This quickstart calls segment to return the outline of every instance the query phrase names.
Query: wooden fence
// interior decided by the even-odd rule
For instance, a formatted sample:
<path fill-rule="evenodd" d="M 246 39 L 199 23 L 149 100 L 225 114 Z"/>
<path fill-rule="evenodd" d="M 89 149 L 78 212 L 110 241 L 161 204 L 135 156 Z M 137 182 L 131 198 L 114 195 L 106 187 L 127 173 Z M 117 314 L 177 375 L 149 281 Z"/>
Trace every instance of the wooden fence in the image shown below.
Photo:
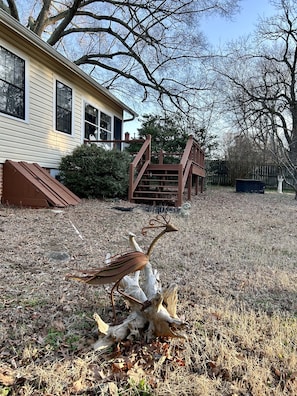
<path fill-rule="evenodd" d="M 247 178 L 263 181 L 267 188 L 277 188 L 277 177 L 280 173 L 280 170 L 278 166 L 273 164 L 269 164 L 253 166 L 251 170 L 247 174 L 238 176 L 230 171 L 228 161 L 222 160 L 208 160 L 206 166 L 207 173 L 206 180 L 207 183 L 212 185 L 231 186 L 235 185 L 235 178 Z M 291 180 L 290 175 L 284 172 L 286 179 L 290 182 Z M 284 183 L 283 188 L 291 190 L 291 187 Z"/>
<path fill-rule="evenodd" d="M 262 165 L 254 167 L 252 172 L 251 174 L 251 178 L 263 181 L 267 187 L 273 187 L 277 188 L 277 177 L 280 172 L 279 168 L 276 165 L 270 164 L 266 165 Z"/>
<path fill-rule="evenodd" d="M 206 163 L 206 183 L 214 185 L 226 186 L 230 186 L 233 184 L 231 176 L 229 170 L 228 162 L 223 160 L 207 160 Z"/>

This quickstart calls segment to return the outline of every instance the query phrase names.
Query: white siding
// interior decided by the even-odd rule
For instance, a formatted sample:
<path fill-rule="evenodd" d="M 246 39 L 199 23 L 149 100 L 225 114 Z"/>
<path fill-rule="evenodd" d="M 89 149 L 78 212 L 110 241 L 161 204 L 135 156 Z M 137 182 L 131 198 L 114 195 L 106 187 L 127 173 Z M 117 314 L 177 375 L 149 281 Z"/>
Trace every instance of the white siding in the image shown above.
<path fill-rule="evenodd" d="M 28 70 L 29 106 L 28 118 L 27 122 L 6 116 L 0 113 L 0 164 L 5 162 L 6 159 L 17 161 L 37 162 L 41 166 L 49 168 L 58 168 L 61 157 L 69 153 L 77 146 L 82 144 L 83 118 L 83 101 L 86 100 L 94 104 L 101 110 L 118 117 L 122 119 L 122 114 L 114 111 L 110 106 L 99 100 L 82 89 L 82 85 L 80 81 L 74 79 L 70 81 L 62 75 L 61 72 L 53 70 L 36 59 L 32 58 L 29 53 L 24 55 L 24 59 L 27 61 Z M 73 136 L 55 130 L 54 122 L 55 114 L 55 84 L 56 78 L 72 88 L 74 104 L 73 109 L 74 115 Z M 13 46 L 7 45 L 2 40 L 2 45 L 7 47 L 11 51 L 21 56 L 20 51 L 14 50 Z"/>
<path fill-rule="evenodd" d="M 81 144 L 81 132 L 75 121 L 74 136 L 71 136 L 54 130 L 54 111 L 55 107 L 54 88 L 55 77 L 52 71 L 31 58 L 29 64 L 29 104 L 29 113 L 28 122 L 16 119 L 0 114 L 0 128 L 1 132 L 0 137 L 0 163 L 8 159 L 19 161 L 38 162 L 41 166 L 53 168 L 57 168 L 61 157 L 67 153 L 71 152 L 75 146 Z M 75 117 L 81 118 L 81 107 L 75 103 Z M 75 94 L 75 89 L 72 85 L 75 100 L 79 100 L 79 96 Z"/>
<path fill-rule="evenodd" d="M 4 165 L 0 164 L 0 203 L 1 201 L 2 192 L 3 186 L 3 166 Z"/>

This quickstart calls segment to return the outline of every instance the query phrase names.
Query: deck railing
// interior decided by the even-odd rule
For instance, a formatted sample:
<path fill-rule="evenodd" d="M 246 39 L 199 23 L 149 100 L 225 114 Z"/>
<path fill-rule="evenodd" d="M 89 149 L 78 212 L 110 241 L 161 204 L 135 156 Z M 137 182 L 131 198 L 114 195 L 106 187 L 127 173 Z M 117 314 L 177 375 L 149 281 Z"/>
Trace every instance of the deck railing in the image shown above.
<path fill-rule="evenodd" d="M 151 135 L 147 135 L 147 137 L 139 151 L 130 165 L 129 174 L 129 198 L 128 196 L 129 201 L 132 201 L 135 190 L 147 168 L 151 161 Z"/>
<path fill-rule="evenodd" d="M 179 174 L 178 183 L 178 205 L 180 206 L 182 200 L 182 196 L 186 186 L 188 181 L 188 198 L 190 201 L 192 182 L 192 175 L 197 176 L 205 177 L 204 151 L 201 148 L 198 142 L 191 135 L 188 140 L 180 162 Z M 198 186 L 196 182 L 196 195 L 198 191 Z M 203 188 L 203 184 L 201 184 L 201 191 Z"/>
<path fill-rule="evenodd" d="M 159 161 L 159 165 L 153 165 L 155 170 L 159 167 L 163 170 L 176 170 L 178 175 L 177 205 L 180 206 L 182 203 L 183 194 L 188 181 L 188 199 L 190 199 L 192 179 L 192 175 L 204 177 L 205 176 L 204 157 L 204 153 L 197 141 L 191 136 L 190 136 L 180 160 L 178 164 L 164 164 L 164 157 L 167 153 L 160 152 L 158 155 Z M 130 165 L 129 196 L 129 201 L 133 200 L 134 193 L 146 170 L 151 163 L 151 136 L 148 135 L 140 150 Z M 196 194 L 198 191 L 197 184 L 196 186 Z"/>

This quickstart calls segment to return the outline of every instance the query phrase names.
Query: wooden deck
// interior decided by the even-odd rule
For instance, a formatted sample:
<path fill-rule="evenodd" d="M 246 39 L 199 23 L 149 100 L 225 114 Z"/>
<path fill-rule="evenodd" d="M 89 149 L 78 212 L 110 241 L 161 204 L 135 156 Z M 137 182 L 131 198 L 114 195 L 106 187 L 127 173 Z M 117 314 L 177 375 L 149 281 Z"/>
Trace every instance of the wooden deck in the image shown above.
<path fill-rule="evenodd" d="M 205 176 L 205 166 L 204 153 L 195 139 L 191 135 L 178 164 L 164 164 L 164 154 L 160 153 L 158 165 L 151 162 L 151 136 L 149 135 L 143 144 L 130 166 L 129 177 L 129 202 L 144 203 L 155 205 L 170 205 L 178 207 L 181 206 L 185 198 L 190 201 L 193 193 L 196 194 L 203 191 L 204 180 Z"/>
<path fill-rule="evenodd" d="M 166 153 L 159 153 L 157 164 L 152 161 L 151 142 L 151 137 L 149 134 L 145 140 L 137 140 L 137 142 L 143 144 L 130 165 L 129 174 L 129 191 L 128 198 L 130 202 L 139 203 L 144 203 L 150 205 L 162 205 L 179 207 L 183 204 L 184 200 L 191 201 L 192 194 L 196 194 L 203 191 L 205 172 L 205 162 L 204 153 L 197 141 L 191 135 L 189 138 L 183 153 L 177 153 L 178 161 L 174 164 L 165 164 Z M 105 143 L 109 143 L 113 149 L 121 149 L 123 144 L 130 144 L 129 136 L 124 140 L 92 141 L 85 139 L 84 144 L 96 143 L 100 144 Z"/>

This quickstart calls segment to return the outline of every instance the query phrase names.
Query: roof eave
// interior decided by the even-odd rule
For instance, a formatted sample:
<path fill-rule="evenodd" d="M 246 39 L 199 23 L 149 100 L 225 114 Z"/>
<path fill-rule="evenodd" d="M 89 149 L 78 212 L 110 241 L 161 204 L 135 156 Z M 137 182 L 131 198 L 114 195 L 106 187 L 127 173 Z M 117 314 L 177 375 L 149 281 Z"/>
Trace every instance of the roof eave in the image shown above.
<path fill-rule="evenodd" d="M 114 102 L 119 106 L 125 111 L 131 114 L 133 120 L 139 115 L 136 112 L 117 98 L 107 89 L 97 82 L 72 62 L 70 61 L 51 46 L 47 43 L 43 41 L 40 37 L 30 30 L 21 24 L 14 18 L 6 12 L 0 8 L 0 21 L 5 24 L 8 28 L 13 30 L 20 35 L 26 40 L 36 47 L 41 51 L 46 52 L 48 56 L 49 56 L 56 60 L 73 73 L 91 85 L 102 94 Z"/>

